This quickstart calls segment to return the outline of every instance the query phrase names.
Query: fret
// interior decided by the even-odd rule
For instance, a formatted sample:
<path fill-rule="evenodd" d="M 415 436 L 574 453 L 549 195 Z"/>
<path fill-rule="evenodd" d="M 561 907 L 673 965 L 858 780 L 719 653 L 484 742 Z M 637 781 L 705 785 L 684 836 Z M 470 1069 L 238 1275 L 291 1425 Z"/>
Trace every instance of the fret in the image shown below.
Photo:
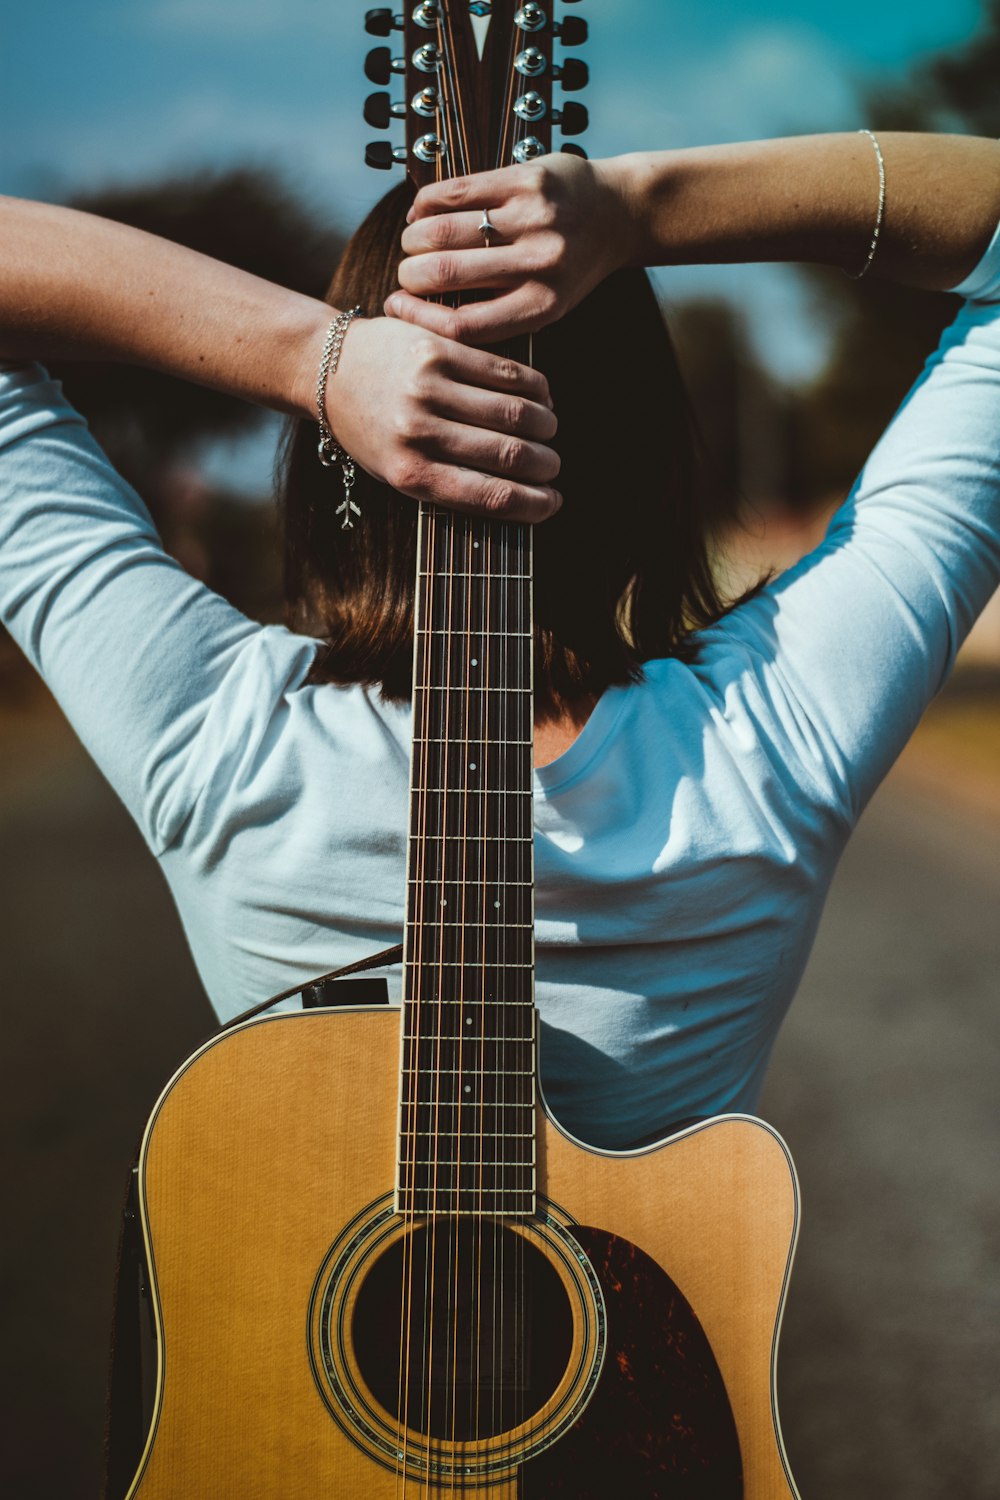
<path fill-rule="evenodd" d="M 505 879 L 499 884 L 489 880 L 485 881 L 463 877 L 460 883 L 460 887 L 484 887 L 502 889 L 512 888 L 517 889 L 533 887 L 533 882 L 528 880 L 514 881 Z M 424 885 L 432 883 L 424 877 L 411 877 L 407 879 L 408 884 Z"/>
<path fill-rule="evenodd" d="M 436 898 L 443 909 L 460 899 L 466 876 L 500 888 L 530 882 L 533 873 L 534 841 L 523 836 L 514 841 L 491 838 L 431 838 L 422 836 L 411 842 L 408 874 L 428 884 L 436 881 L 444 887 Z"/>
<path fill-rule="evenodd" d="M 421 570 L 420 579 L 429 579 L 446 581 L 450 578 L 470 578 L 481 579 L 485 578 L 498 579 L 505 581 L 531 581 L 533 576 L 529 573 L 493 572 L 449 570 L 439 572 Z"/>
<path fill-rule="evenodd" d="M 486 967 L 502 970 L 514 969 L 529 970 L 533 969 L 534 965 L 530 963 L 510 963 L 499 961 L 495 964 L 487 964 Z M 455 969 L 461 969 L 467 966 L 459 961 L 434 959 L 426 961 L 434 968 Z M 479 967 L 478 963 L 475 967 Z"/>
<path fill-rule="evenodd" d="M 400 1071 L 410 1076 L 419 1075 L 442 1076 L 463 1076 L 475 1071 L 471 1068 L 464 1069 L 444 1068 L 414 1068 L 406 1064 Z M 491 1076 L 518 1077 L 533 1077 L 534 1072 L 533 1068 L 523 1069 L 490 1070 Z"/>
<path fill-rule="evenodd" d="M 492 630 L 474 629 L 463 634 L 477 638 L 520 639 L 529 640 L 533 639 L 533 632 L 524 630 Z M 456 631 L 435 627 L 418 626 L 415 630 L 415 635 L 423 635 L 454 638 Z"/>
<path fill-rule="evenodd" d="M 405 1190 L 407 1196 L 421 1193 L 429 1197 L 433 1197 L 439 1194 L 451 1194 L 460 1193 L 472 1197 L 480 1190 L 476 1184 L 468 1185 L 463 1184 L 457 1185 L 438 1184 L 431 1186 L 408 1186 Z M 521 1186 L 500 1186 L 492 1184 L 483 1190 L 488 1196 L 533 1195 L 533 1189 Z"/>
<path fill-rule="evenodd" d="M 429 925 L 440 929 L 444 927 L 455 927 L 463 932 L 481 932 L 485 926 L 487 932 L 534 932 L 535 928 L 534 922 L 511 922 L 497 921 L 487 926 L 485 918 L 481 927 L 477 921 L 459 922 L 435 922 Z"/>
<path fill-rule="evenodd" d="M 414 734 L 414 743 L 427 744 L 439 743 L 451 745 L 463 740 L 461 736 L 418 736 Z M 533 746 L 533 739 L 518 739 L 514 740 L 504 740 L 503 748 L 515 746 Z M 477 745 L 481 748 L 497 748 L 496 744 L 492 746 L 487 745 L 482 736 L 478 736 L 473 740 L 466 741 L 467 745 Z"/>
<path fill-rule="evenodd" d="M 534 1101 L 516 1100 L 498 1100 L 486 1102 L 479 1100 L 471 1102 L 467 1100 L 435 1101 L 412 1102 L 406 1107 L 411 1111 L 415 1109 L 468 1111 L 475 1111 L 480 1115 L 486 1110 L 502 1110 L 514 1109 L 531 1112 L 534 1108 Z M 495 1127 L 490 1133 L 503 1135 L 507 1133 L 506 1127 Z M 418 1132 L 428 1133 L 433 1127 L 418 1127 Z M 473 1126 L 471 1130 L 480 1130 L 479 1126 Z"/>
<path fill-rule="evenodd" d="M 533 844 L 533 837 L 504 835 L 484 835 L 477 839 L 462 834 L 432 833 L 415 832 L 411 830 L 411 842 L 422 843 L 433 841 L 457 842 L 468 844 L 479 842 L 515 844 L 521 843 Z"/>
<path fill-rule="evenodd" d="M 460 694 L 467 692 L 497 693 L 505 695 L 514 694 L 520 694 L 531 695 L 532 689 L 523 687 L 500 685 L 484 685 L 465 683 L 455 683 L 448 685 L 423 685 L 417 689 L 418 694 L 435 692 Z"/>
<path fill-rule="evenodd" d="M 408 1141 L 416 1137 L 431 1135 L 435 1137 L 459 1137 L 468 1136 L 481 1142 L 485 1139 L 499 1140 L 535 1140 L 535 1132 L 514 1132 L 502 1131 L 478 1132 L 474 1129 L 463 1131 L 441 1129 L 414 1131 L 401 1129 L 398 1133 L 401 1140 Z"/>
<path fill-rule="evenodd" d="M 410 1165 L 414 1171 L 428 1170 L 435 1173 L 441 1168 L 463 1167 L 467 1166 L 478 1171 L 492 1171 L 535 1166 L 535 1161 L 499 1161 L 477 1162 L 446 1158 L 439 1158 L 429 1162 L 415 1162 Z M 404 1182 L 403 1187 L 409 1186 L 409 1182 Z"/>
<path fill-rule="evenodd" d="M 473 1192 L 481 1185 L 486 1191 L 528 1191 L 528 1183 L 533 1183 L 537 1164 L 533 1161 L 492 1164 L 448 1159 L 436 1162 L 410 1163 L 406 1179 L 399 1184 L 405 1190 L 418 1192 L 455 1191 Z M 485 1182 L 481 1175 L 486 1172 L 523 1176 L 527 1180 L 521 1183 Z M 430 1183 L 413 1179 L 418 1173 L 432 1177 Z M 460 1177 L 458 1183 L 446 1179 Z"/>
<path fill-rule="evenodd" d="M 435 795 L 460 796 L 464 798 L 485 797 L 513 797 L 529 798 L 533 797 L 533 790 L 510 789 L 486 787 L 482 787 L 473 785 L 467 788 L 449 787 L 420 787 L 418 795 L 424 797 Z"/>

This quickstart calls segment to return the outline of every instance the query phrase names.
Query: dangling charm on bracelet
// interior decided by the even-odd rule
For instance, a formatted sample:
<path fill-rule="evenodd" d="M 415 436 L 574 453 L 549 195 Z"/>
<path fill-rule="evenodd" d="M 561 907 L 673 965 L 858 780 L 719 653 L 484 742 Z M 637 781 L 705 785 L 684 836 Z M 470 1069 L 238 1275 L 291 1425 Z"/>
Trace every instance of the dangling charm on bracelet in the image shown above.
<path fill-rule="evenodd" d="M 340 465 L 343 477 L 344 498 L 335 515 L 343 515 L 342 529 L 353 529 L 353 515 L 361 516 L 360 508 L 350 497 L 356 478 L 355 462 L 336 440 L 326 419 L 325 398 L 327 378 L 336 372 L 345 335 L 351 322 L 362 314 L 360 306 L 340 314 L 330 325 L 324 347 L 318 376 L 316 397 L 320 438 L 317 455 L 325 467 Z"/>
<path fill-rule="evenodd" d="M 355 463 L 345 453 L 341 461 L 342 467 L 344 490 L 344 498 L 341 504 L 337 509 L 336 515 L 343 515 L 342 529 L 353 529 L 352 515 L 361 516 L 360 508 L 351 498 L 351 493 L 356 477 Z"/>

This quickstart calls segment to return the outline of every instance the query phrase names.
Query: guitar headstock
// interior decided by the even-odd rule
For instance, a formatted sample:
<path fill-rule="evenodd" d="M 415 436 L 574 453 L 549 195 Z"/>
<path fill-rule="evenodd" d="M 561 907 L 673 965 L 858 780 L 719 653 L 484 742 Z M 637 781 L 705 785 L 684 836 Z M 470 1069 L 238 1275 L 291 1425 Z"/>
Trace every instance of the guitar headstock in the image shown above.
<path fill-rule="evenodd" d="M 588 66 L 576 57 L 555 61 L 554 42 L 565 48 L 580 46 L 587 38 L 587 22 L 572 14 L 559 22 L 552 17 L 555 0 L 407 0 L 407 10 L 399 15 L 382 8 L 367 11 L 365 26 L 370 35 L 390 37 L 402 33 L 398 57 L 388 45 L 374 48 L 366 58 L 365 75 L 375 84 L 401 83 L 401 98 L 394 100 L 388 92 L 371 93 L 365 104 L 365 120 L 377 129 L 387 129 L 393 119 L 406 120 L 406 145 L 394 147 L 392 141 L 376 141 L 366 148 L 366 162 L 377 169 L 404 163 L 415 188 L 450 177 L 533 160 L 553 150 L 553 125 L 569 136 L 579 135 L 588 125 L 588 111 L 576 101 L 554 102 L 554 84 L 571 93 L 587 85 Z M 561 148 L 584 155 L 576 145 Z"/>

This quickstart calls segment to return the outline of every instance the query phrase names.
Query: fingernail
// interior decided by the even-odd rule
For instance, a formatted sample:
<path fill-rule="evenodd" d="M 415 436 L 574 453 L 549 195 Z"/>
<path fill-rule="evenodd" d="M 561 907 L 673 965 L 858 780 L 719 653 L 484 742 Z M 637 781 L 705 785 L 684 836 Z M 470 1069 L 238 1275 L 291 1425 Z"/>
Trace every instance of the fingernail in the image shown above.
<path fill-rule="evenodd" d="M 399 309 L 399 297 L 395 294 L 388 297 L 384 304 L 384 309 L 387 314 L 391 316 L 396 315 Z"/>
<path fill-rule="evenodd" d="M 414 222 L 415 216 L 415 212 L 413 207 L 411 207 L 408 212 L 406 216 L 406 222 L 410 224 Z"/>

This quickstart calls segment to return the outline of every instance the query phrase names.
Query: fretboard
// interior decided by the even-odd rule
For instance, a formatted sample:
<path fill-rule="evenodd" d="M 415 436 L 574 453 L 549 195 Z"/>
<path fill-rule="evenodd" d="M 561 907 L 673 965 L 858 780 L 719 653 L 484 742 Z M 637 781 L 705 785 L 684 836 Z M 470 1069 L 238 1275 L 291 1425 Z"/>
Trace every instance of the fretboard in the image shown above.
<path fill-rule="evenodd" d="M 430 505 L 421 507 L 417 586 L 407 914 L 405 939 L 398 1207 L 417 1216 L 462 1213 L 524 1217 L 534 1212 L 534 1052 L 533 961 L 531 528 L 468 518 Z"/>

